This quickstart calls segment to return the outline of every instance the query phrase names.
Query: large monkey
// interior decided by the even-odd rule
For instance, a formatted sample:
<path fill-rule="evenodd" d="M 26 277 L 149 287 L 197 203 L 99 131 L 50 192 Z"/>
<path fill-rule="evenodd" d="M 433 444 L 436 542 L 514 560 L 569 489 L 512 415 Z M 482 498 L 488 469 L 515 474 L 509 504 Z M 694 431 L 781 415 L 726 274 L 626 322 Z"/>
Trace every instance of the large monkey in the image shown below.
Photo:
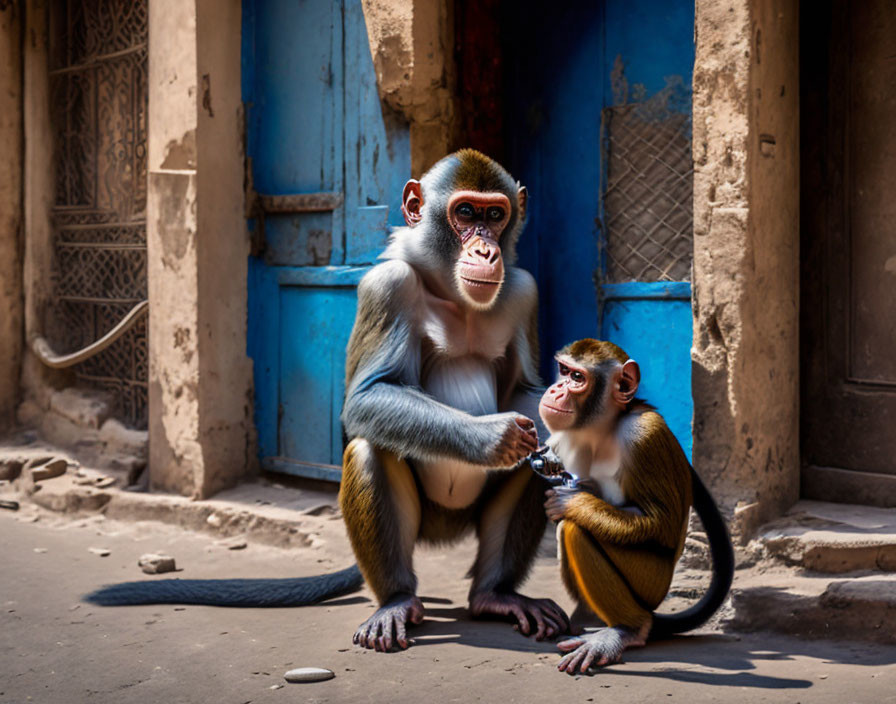
<path fill-rule="evenodd" d="M 536 308 L 537 294 L 532 276 L 513 266 L 516 243 L 525 219 L 526 193 L 500 165 L 475 150 L 464 150 L 440 160 L 420 181 L 410 180 L 404 189 L 402 210 L 408 227 L 396 231 L 383 258 L 361 281 L 358 291 L 358 313 L 348 348 L 346 397 L 342 416 L 348 438 L 339 497 L 349 535 L 362 572 L 380 603 L 380 609 L 357 630 L 353 640 L 362 646 L 385 651 L 408 645 L 406 627 L 424 617 L 411 562 L 415 541 L 450 542 L 475 527 L 480 549 L 471 570 L 470 608 L 473 615 L 515 618 L 523 634 L 530 634 L 532 619 L 538 640 L 568 631 L 568 617 L 552 600 L 523 597 L 515 590 L 526 576 L 546 524 L 541 497 L 547 484 L 525 466 L 512 468 L 538 446 L 536 426 L 538 399 Z M 122 583 L 106 587 L 86 597 L 98 604 L 183 603 L 235 606 L 284 606 L 308 604 L 359 588 L 362 579 L 357 566 L 328 576 L 278 580 L 165 580 Z"/>
<path fill-rule="evenodd" d="M 525 598 L 515 590 L 527 574 L 546 522 L 541 504 L 545 483 L 524 466 L 512 468 L 537 447 L 536 414 L 538 395 L 536 317 L 537 294 L 532 276 L 513 266 L 516 243 L 525 220 L 526 192 L 495 162 L 475 150 L 462 150 L 439 161 L 420 181 L 412 180 L 405 185 L 402 208 L 408 227 L 396 232 L 382 259 L 360 282 L 357 317 L 347 352 L 347 390 L 342 418 L 350 442 L 344 454 L 340 504 L 359 566 L 381 607 L 355 632 L 354 643 L 384 651 L 408 645 L 406 628 L 424 617 L 411 560 L 416 541 L 451 542 L 475 527 L 480 547 L 471 570 L 470 609 L 474 617 L 491 615 L 516 619 L 520 630 L 527 635 L 534 620 L 538 640 L 569 630 L 568 617 L 552 600 Z"/>
<path fill-rule="evenodd" d="M 551 435 L 547 442 L 555 467 L 563 466 L 578 482 L 548 490 L 545 506 L 548 517 L 557 522 L 562 578 L 570 594 L 604 621 L 608 628 L 560 642 L 557 646 L 566 653 L 557 667 L 569 674 L 585 673 L 591 666 L 618 662 L 625 647 L 644 645 L 648 636 L 676 633 L 695 628 L 708 619 L 726 597 L 733 575 L 733 552 L 724 523 L 713 500 L 692 468 L 676 439 L 654 408 L 635 397 L 640 381 L 639 365 L 614 343 L 585 339 L 567 346 L 556 355 L 560 377 L 542 396 L 539 412 Z M 682 551 L 691 501 L 708 534 L 714 569 L 710 587 L 700 602 L 683 613 L 669 616 L 652 614 L 668 593 L 675 565 Z"/>

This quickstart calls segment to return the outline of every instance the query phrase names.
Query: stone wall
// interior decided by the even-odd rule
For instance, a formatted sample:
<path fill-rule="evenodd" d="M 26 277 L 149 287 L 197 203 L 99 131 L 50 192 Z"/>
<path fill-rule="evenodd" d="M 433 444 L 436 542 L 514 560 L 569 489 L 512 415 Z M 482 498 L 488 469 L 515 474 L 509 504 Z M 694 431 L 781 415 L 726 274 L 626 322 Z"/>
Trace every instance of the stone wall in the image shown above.
<path fill-rule="evenodd" d="M 746 537 L 757 524 L 780 513 L 799 498 L 799 345 L 798 332 L 799 278 L 798 4 L 779 0 L 698 0 L 696 4 L 696 51 L 693 106 L 694 192 L 694 261 L 693 284 L 694 326 L 693 366 L 694 426 L 694 464 L 726 508 L 735 510 L 735 532 Z"/>
<path fill-rule="evenodd" d="M 0 173 L 0 431 L 13 425 L 19 396 L 19 381 L 21 370 L 23 339 L 22 240 L 22 151 L 23 147 L 22 120 L 22 7 L 20 3 L 0 0 L 0 79 L 0 150 L 4 163 Z"/>

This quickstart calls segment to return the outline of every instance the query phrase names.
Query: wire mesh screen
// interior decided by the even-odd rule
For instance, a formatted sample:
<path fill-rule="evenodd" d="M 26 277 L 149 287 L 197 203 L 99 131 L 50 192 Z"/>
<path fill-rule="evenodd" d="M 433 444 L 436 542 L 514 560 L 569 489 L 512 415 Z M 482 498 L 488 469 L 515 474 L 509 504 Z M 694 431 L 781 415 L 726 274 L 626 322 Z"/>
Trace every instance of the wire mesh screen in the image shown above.
<path fill-rule="evenodd" d="M 603 113 L 605 162 L 607 166 L 604 206 L 606 238 L 607 281 L 611 283 L 630 281 L 684 281 L 690 278 L 693 240 L 691 123 L 688 115 L 642 103 L 606 108 Z"/>
<path fill-rule="evenodd" d="M 54 135 L 55 202 L 53 209 L 54 233 L 54 299 L 47 330 L 57 351 L 66 352 L 86 346 L 107 332 L 136 304 L 147 296 L 145 219 L 146 215 L 147 25 L 147 0 L 53 0 L 50 15 L 50 58 L 51 122 Z M 89 385 L 109 391 L 117 416 L 135 427 L 145 427 L 147 418 L 147 341 L 145 319 L 107 349 L 74 368 L 79 379 Z"/>

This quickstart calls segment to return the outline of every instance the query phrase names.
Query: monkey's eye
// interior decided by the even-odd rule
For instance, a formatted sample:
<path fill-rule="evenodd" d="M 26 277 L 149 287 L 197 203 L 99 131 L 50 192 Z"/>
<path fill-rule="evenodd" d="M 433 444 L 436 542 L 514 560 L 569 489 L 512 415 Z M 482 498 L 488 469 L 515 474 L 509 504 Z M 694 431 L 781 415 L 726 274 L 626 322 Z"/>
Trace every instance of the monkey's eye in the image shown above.
<path fill-rule="evenodd" d="M 490 207 L 487 212 L 487 216 L 489 220 L 498 221 L 502 220 L 504 216 L 504 212 L 502 208 L 496 207 Z"/>
<path fill-rule="evenodd" d="M 475 214 L 475 210 L 472 204 L 464 202 L 458 205 L 455 212 L 459 216 L 465 218 L 472 218 Z"/>
<path fill-rule="evenodd" d="M 570 373 L 570 377 L 573 382 L 578 383 L 582 383 L 585 381 L 585 377 L 583 373 L 574 370 Z"/>
<path fill-rule="evenodd" d="M 561 363 L 559 363 L 558 366 L 558 370 L 560 375 L 563 376 L 568 376 L 570 371 L 568 367 Z"/>

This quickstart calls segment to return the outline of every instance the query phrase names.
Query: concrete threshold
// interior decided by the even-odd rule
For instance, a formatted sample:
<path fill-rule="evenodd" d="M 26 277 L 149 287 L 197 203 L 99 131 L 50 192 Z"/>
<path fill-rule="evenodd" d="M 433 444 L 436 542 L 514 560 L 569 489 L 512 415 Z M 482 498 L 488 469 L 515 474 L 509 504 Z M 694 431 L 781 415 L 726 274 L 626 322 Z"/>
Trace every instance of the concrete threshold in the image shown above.
<path fill-rule="evenodd" d="M 757 539 L 768 556 L 784 564 L 826 574 L 841 574 L 864 570 L 877 570 L 885 572 L 896 572 L 896 510 L 845 504 L 836 504 L 811 501 L 800 501 L 780 519 L 765 526 Z"/>
<path fill-rule="evenodd" d="M 896 510 L 809 501 L 800 501 L 783 517 L 763 527 L 749 549 L 758 559 L 752 568 L 738 572 L 732 592 L 733 615 L 727 625 L 738 630 L 767 630 L 814 638 L 864 640 L 883 643 L 896 643 Z"/>
<path fill-rule="evenodd" d="M 736 579 L 731 601 L 733 615 L 725 626 L 740 631 L 769 631 L 812 638 L 862 640 L 896 645 L 896 574 L 859 575 L 849 578 L 832 578 L 828 576 L 799 576 L 791 574 L 777 575 L 762 574 L 755 578 L 747 577 Z"/>

